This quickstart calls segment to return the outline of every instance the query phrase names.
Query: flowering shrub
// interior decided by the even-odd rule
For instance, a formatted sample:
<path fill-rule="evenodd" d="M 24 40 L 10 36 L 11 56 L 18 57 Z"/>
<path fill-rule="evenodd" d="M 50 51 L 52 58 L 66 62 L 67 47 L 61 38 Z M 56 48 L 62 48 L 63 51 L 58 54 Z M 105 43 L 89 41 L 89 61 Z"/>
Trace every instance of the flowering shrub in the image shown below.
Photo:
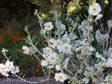
<path fill-rule="evenodd" d="M 95 30 L 94 27 L 96 26 L 94 26 L 101 17 L 102 19 L 102 15 L 100 14 L 101 10 L 101 8 L 99 4 L 97 3 L 95 3 L 90 6 L 88 12 L 90 13 L 89 14 L 88 18 L 84 20 L 80 23 L 78 23 L 77 18 L 75 22 L 71 19 L 67 17 L 66 22 L 67 20 L 69 24 L 69 27 L 63 24 L 59 18 L 61 17 L 61 15 L 56 13 L 56 11 L 53 19 L 54 21 L 45 22 L 45 24 L 39 16 L 39 15 L 36 10 L 35 13 L 39 19 L 41 30 L 40 32 L 43 37 L 44 35 L 45 43 L 46 41 L 46 46 L 41 50 L 39 50 L 36 46 L 37 43 L 35 43 L 33 42 L 30 34 L 32 34 L 28 31 L 28 27 L 26 26 L 25 30 L 28 35 L 27 37 L 27 41 L 26 42 L 30 45 L 28 46 L 23 46 L 23 53 L 25 54 L 29 54 L 34 56 L 41 62 L 42 68 L 44 75 L 48 77 L 48 78 L 55 77 L 53 78 L 57 81 L 63 82 L 68 79 L 70 80 L 69 83 L 72 84 L 110 84 L 112 83 L 111 79 L 112 79 L 111 71 L 112 73 L 112 39 L 109 35 L 109 33 L 112 27 L 112 20 L 107 21 L 108 30 L 105 34 L 101 32 L 102 29 L 95 28 L 98 30 Z M 40 59 L 38 55 L 39 53 L 41 57 L 42 56 L 43 59 Z M 95 19 L 93 17 L 94 15 Z"/>

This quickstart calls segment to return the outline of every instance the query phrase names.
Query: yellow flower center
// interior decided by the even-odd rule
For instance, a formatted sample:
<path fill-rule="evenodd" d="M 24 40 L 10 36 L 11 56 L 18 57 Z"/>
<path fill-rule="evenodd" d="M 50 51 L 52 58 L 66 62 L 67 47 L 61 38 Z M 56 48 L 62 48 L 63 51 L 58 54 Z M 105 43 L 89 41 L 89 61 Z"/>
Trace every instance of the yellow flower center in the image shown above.
<path fill-rule="evenodd" d="M 65 46 L 65 50 L 69 49 L 67 48 L 69 47 Z"/>
<path fill-rule="evenodd" d="M 82 49 L 84 48 L 80 48 L 80 51 L 84 50 Z"/>
<path fill-rule="evenodd" d="M 93 11 L 96 11 L 96 8 L 93 8 Z"/>
<path fill-rule="evenodd" d="M 6 71 L 6 74 L 10 73 L 8 72 L 10 71 Z"/>
<path fill-rule="evenodd" d="M 1 67 L 0 70 L 3 70 L 3 67 Z"/>
<path fill-rule="evenodd" d="M 47 53 L 51 53 L 51 50 L 49 49 L 48 48 Z"/>
<path fill-rule="evenodd" d="M 62 76 L 59 76 L 59 80 L 63 79 L 62 78 Z"/>
<path fill-rule="evenodd" d="M 48 24 L 48 28 L 51 28 L 50 24 L 49 26 Z"/>

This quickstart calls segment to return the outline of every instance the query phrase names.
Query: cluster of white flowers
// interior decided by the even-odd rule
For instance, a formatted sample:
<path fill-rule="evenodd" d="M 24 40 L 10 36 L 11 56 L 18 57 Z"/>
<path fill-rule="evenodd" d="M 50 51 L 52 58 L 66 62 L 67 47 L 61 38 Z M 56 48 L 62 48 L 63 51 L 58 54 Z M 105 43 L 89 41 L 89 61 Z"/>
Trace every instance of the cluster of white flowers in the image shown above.
<path fill-rule="evenodd" d="M 1 63 L 0 64 L 0 73 L 5 76 L 9 76 L 10 71 L 13 75 L 14 74 L 19 73 L 19 67 L 18 66 L 14 66 L 12 61 L 11 63 L 8 59 L 5 64 Z"/>
<path fill-rule="evenodd" d="M 93 27 L 88 20 L 84 20 L 80 25 L 74 26 L 74 24 L 79 24 L 77 23 L 70 23 L 73 24 L 72 28 L 70 27 L 72 32 L 68 31 L 66 31 L 66 27 L 61 21 L 57 21 L 55 27 L 56 25 L 57 30 L 53 33 L 57 35 L 54 37 L 56 38 L 52 37 L 49 39 L 48 40 L 48 46 L 50 47 L 45 47 L 43 50 L 44 54 L 43 52 L 44 59 L 42 62 L 42 66 L 46 67 L 53 66 L 49 68 L 51 68 L 55 67 L 56 69 L 59 73 L 55 73 L 55 77 L 56 81 L 60 81 L 62 82 L 68 78 L 68 79 L 75 75 L 76 79 L 78 80 L 77 82 L 78 84 L 82 84 L 95 83 L 95 84 L 100 83 L 98 84 L 103 83 L 103 78 L 104 79 L 106 74 L 103 74 L 104 70 L 109 70 L 106 68 L 108 68 L 112 67 L 112 51 L 110 51 L 111 47 L 111 45 L 110 47 L 107 45 L 110 38 L 108 31 L 106 34 L 102 34 L 99 29 L 96 31 L 96 35 L 95 36 L 91 33 L 93 33 Z M 100 14 L 101 10 L 101 8 L 99 4 L 97 3 L 92 4 L 89 9 L 89 14 L 97 17 L 94 19 L 97 20 L 101 19 L 102 15 Z M 97 47 L 93 46 L 92 43 L 96 38 Z M 110 19 L 108 22 L 108 27 L 111 27 L 112 24 Z M 77 73 L 79 74 L 83 74 L 83 78 L 78 78 Z M 79 31 L 79 35 L 76 34 L 76 27 Z M 102 77 L 99 77 L 99 75 L 102 75 Z M 98 47 L 98 42 L 99 44 L 100 47 Z M 101 49 L 102 47 L 102 50 L 98 50 Z M 50 22 L 49 26 L 51 24 Z M 105 47 L 108 46 L 108 48 Z M 65 76 L 64 78 L 62 77 Z M 53 29 L 52 27 L 51 29 Z M 112 44 L 108 44 L 110 45 Z M 66 77 L 65 75 L 66 73 Z M 76 59 L 78 60 L 75 60 Z M 92 61 L 94 62 L 91 62 Z M 80 66 L 81 65 L 83 66 Z M 77 70 L 78 69 L 80 70 Z"/>

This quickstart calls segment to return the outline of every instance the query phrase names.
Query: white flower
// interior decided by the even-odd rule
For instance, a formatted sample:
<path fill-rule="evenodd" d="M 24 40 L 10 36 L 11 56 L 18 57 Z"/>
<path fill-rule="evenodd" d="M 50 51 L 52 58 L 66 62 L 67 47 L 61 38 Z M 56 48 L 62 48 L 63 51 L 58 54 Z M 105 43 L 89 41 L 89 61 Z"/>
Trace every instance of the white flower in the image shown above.
<path fill-rule="evenodd" d="M 91 45 L 89 48 L 90 53 L 91 52 L 95 51 L 95 47 L 94 49 Z"/>
<path fill-rule="evenodd" d="M 23 49 L 23 53 L 27 55 L 31 54 L 30 53 L 30 50 L 28 46 L 23 46 L 22 49 Z"/>
<path fill-rule="evenodd" d="M 36 49 L 32 48 L 34 47 L 29 47 L 29 51 L 31 52 L 28 53 L 32 54 L 36 53 Z"/>
<path fill-rule="evenodd" d="M 52 48 L 48 47 L 47 47 L 43 48 L 43 50 L 44 54 L 48 55 L 52 53 L 53 52 Z"/>
<path fill-rule="evenodd" d="M 58 39 L 54 41 L 54 46 L 57 47 L 57 46 L 62 44 L 62 41 L 59 39 Z"/>
<path fill-rule="evenodd" d="M 82 81 L 83 81 L 87 84 L 88 84 L 89 80 L 88 78 L 83 78 Z"/>
<path fill-rule="evenodd" d="M 52 22 L 46 22 L 44 25 L 45 30 L 50 31 L 52 28 L 53 30 L 53 26 Z"/>
<path fill-rule="evenodd" d="M 61 70 L 61 66 L 60 65 L 56 65 L 55 68 L 58 72 L 59 71 Z"/>
<path fill-rule="evenodd" d="M 64 73 L 60 73 L 62 72 L 58 73 L 55 73 L 55 80 L 58 81 L 63 82 L 67 79 L 67 75 Z"/>
<path fill-rule="evenodd" d="M 95 20 L 99 20 L 104 16 L 102 14 L 98 14 L 96 18 L 95 19 Z"/>
<path fill-rule="evenodd" d="M 47 66 L 48 64 L 49 63 L 45 60 L 42 60 L 41 65 L 43 66 Z"/>
<path fill-rule="evenodd" d="M 11 68 L 11 73 L 14 74 L 19 73 L 19 71 L 20 71 L 18 66 L 15 67 L 15 66 Z"/>
<path fill-rule="evenodd" d="M 57 47 L 61 45 L 62 45 L 63 41 L 62 43 L 62 40 L 58 39 L 54 41 L 53 46 L 53 47 Z"/>
<path fill-rule="evenodd" d="M 54 68 L 54 65 L 50 64 L 52 65 L 48 65 L 47 68 L 51 69 Z"/>
<path fill-rule="evenodd" d="M 78 46 L 80 47 L 76 48 L 76 51 L 80 51 L 82 55 L 92 55 L 93 51 L 95 51 L 95 48 L 91 47 L 93 46 L 90 46 L 88 42 L 87 42 L 82 45 L 84 46 Z"/>
<path fill-rule="evenodd" d="M 50 43 L 54 43 L 55 41 L 55 39 L 49 39 L 49 40 Z"/>
<path fill-rule="evenodd" d="M 49 43 L 51 43 L 51 47 L 53 48 L 57 48 L 60 44 L 61 46 L 63 42 L 61 41 L 63 40 L 57 39 L 58 40 L 53 39 L 51 39 L 50 38 Z"/>
<path fill-rule="evenodd" d="M 57 21 L 56 25 L 57 29 L 57 31 L 55 31 L 55 33 L 56 35 L 60 33 L 61 34 L 63 34 L 65 32 L 66 28 L 64 24 L 63 25 L 61 21 Z"/>
<path fill-rule="evenodd" d="M 58 59 L 57 54 L 54 52 L 52 52 L 48 57 L 47 59 L 50 64 L 56 64 Z"/>
<path fill-rule="evenodd" d="M 93 3 L 89 8 L 89 14 L 94 16 L 98 15 L 101 11 L 101 8 L 99 4 L 97 3 Z"/>
<path fill-rule="evenodd" d="M 41 36 L 42 34 L 43 36 L 46 32 L 46 30 L 42 29 L 40 31 Z"/>
<path fill-rule="evenodd" d="M 96 54 L 97 59 L 98 58 L 102 57 L 97 51 Z"/>
<path fill-rule="evenodd" d="M 63 50 L 63 45 L 58 45 L 57 48 L 59 51 L 60 52 L 64 51 Z"/>
<path fill-rule="evenodd" d="M 3 64 L 0 64 L 0 73 L 3 72 L 4 66 Z"/>
<path fill-rule="evenodd" d="M 1 74 L 7 77 L 8 75 L 9 77 L 9 70 L 5 68 L 3 72 L 1 72 Z"/>
<path fill-rule="evenodd" d="M 36 49 L 32 48 L 34 47 L 23 46 L 22 49 L 23 49 L 23 53 L 27 55 L 33 54 L 36 53 Z"/>
<path fill-rule="evenodd" d="M 5 65 L 7 68 L 8 70 L 9 68 L 9 72 L 14 66 L 12 61 L 11 63 L 8 59 L 5 64 Z"/>
<path fill-rule="evenodd" d="M 72 50 L 71 52 L 72 45 L 68 44 L 70 43 L 67 43 L 63 44 L 63 53 L 68 54 L 72 54 Z"/>
<path fill-rule="evenodd" d="M 62 40 L 66 42 L 70 42 L 71 39 L 70 38 L 67 32 L 63 35 Z"/>
<path fill-rule="evenodd" d="M 8 74 L 10 70 L 9 70 L 7 66 L 3 64 L 0 64 L 0 73 L 5 76 L 9 76 L 9 74 Z"/>
<path fill-rule="evenodd" d="M 13 66 L 13 62 L 10 62 L 8 59 L 5 64 L 7 66 Z"/>

